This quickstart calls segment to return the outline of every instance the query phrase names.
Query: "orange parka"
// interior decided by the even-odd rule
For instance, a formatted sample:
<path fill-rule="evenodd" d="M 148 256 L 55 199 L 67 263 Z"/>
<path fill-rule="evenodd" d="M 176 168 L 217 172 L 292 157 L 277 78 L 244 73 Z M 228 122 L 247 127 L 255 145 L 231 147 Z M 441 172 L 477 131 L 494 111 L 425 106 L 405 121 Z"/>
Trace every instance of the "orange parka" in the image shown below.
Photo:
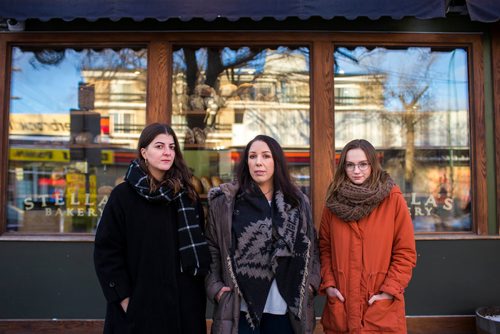
<path fill-rule="evenodd" d="M 327 287 L 336 287 L 345 298 L 344 304 L 336 298 L 327 297 L 321 321 L 326 334 L 343 333 L 406 333 L 405 306 L 403 293 L 408 284 L 412 274 L 412 269 L 416 263 L 416 254 L 413 227 L 406 202 L 398 186 L 394 186 L 389 195 L 367 216 L 358 221 L 344 222 L 327 208 L 323 210 L 319 236 L 322 282 L 319 291 L 324 294 Z M 369 297 L 382 292 L 394 295 L 394 300 L 379 300 L 368 306 Z"/>

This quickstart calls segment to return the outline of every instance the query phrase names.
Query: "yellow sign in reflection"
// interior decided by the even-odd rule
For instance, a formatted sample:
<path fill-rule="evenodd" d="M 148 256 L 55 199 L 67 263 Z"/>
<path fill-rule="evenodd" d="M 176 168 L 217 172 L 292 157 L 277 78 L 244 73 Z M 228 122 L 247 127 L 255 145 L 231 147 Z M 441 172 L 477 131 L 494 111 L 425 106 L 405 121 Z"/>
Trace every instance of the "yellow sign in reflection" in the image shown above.
<path fill-rule="evenodd" d="M 10 148 L 9 153 L 9 160 L 18 161 L 36 161 L 57 162 L 70 163 L 70 153 L 69 149 L 42 149 L 20 148 Z M 101 164 L 114 164 L 114 155 L 112 150 L 101 150 Z"/>

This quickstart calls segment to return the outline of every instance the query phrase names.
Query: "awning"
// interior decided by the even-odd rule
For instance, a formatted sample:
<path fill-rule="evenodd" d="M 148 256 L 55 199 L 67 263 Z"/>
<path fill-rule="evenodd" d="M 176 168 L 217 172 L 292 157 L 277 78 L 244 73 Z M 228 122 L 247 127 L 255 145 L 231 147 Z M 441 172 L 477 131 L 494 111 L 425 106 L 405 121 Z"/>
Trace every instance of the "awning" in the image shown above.
<path fill-rule="evenodd" d="M 250 18 L 258 20 L 268 16 L 280 20 L 289 17 L 298 17 L 302 19 L 318 16 L 328 19 L 335 17 L 344 17 L 350 19 L 354 19 L 358 17 L 368 17 L 372 19 L 377 19 L 383 16 L 387 16 L 398 19 L 408 16 L 423 19 L 444 17 L 446 11 L 445 4 L 446 0 L 230 0 L 105 0 L 0 0 L 0 18 L 21 20 L 32 19 L 38 19 L 44 21 L 57 18 L 67 20 L 82 18 L 92 21 L 103 18 L 114 20 L 129 18 L 140 20 L 151 18 L 163 21 L 173 18 L 184 20 L 189 20 L 193 18 L 202 18 L 206 20 L 213 20 L 217 18 L 225 18 L 233 21 L 242 18 Z"/>
<path fill-rule="evenodd" d="M 91 21 L 99 19 L 106 19 L 117 20 L 125 18 L 130 18 L 139 21 L 150 18 L 162 21 L 174 18 L 184 20 L 200 18 L 210 21 L 219 18 L 225 18 L 232 21 L 242 18 L 251 18 L 257 21 L 268 16 L 279 20 L 291 17 L 298 17 L 302 19 L 318 16 L 327 19 L 338 17 L 353 19 L 360 17 L 367 17 L 371 19 L 377 19 L 384 16 L 399 19 L 406 17 L 415 17 L 421 19 L 441 18 L 446 16 L 446 7 L 450 0 L 230 0 L 94 0 L 0 0 L 0 19 L 15 19 L 19 20 L 34 19 L 45 21 L 52 19 L 61 19 L 69 21 L 76 19 L 86 19 Z M 500 19 L 500 0 L 466 0 L 468 12 L 472 20 L 487 22 L 493 22 Z"/>
<path fill-rule="evenodd" d="M 500 0 L 466 0 L 467 8 L 470 16 L 472 20 L 476 21 L 489 22 L 494 22 L 500 20 Z"/>

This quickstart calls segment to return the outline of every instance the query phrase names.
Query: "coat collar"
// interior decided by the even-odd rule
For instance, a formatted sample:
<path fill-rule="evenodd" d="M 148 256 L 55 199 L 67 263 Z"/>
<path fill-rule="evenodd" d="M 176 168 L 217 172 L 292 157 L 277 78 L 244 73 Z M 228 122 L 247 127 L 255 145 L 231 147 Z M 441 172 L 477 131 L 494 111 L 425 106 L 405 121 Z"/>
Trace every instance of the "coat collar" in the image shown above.
<path fill-rule="evenodd" d="M 209 193 L 208 194 L 208 201 L 209 205 L 217 198 L 223 195 L 226 199 L 226 201 L 231 202 L 236 196 L 238 192 L 239 188 L 239 184 L 236 181 L 228 183 L 224 183 L 217 187 L 210 189 Z"/>

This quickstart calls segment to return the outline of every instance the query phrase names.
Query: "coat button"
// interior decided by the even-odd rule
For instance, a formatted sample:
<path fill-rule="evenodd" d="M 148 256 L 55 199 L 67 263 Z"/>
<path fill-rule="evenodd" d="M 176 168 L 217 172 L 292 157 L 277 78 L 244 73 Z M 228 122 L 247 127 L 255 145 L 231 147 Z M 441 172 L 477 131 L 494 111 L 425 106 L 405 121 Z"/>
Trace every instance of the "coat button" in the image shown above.
<path fill-rule="evenodd" d="M 109 287 L 114 288 L 116 284 L 114 283 L 116 282 L 110 282 L 109 285 Z"/>

